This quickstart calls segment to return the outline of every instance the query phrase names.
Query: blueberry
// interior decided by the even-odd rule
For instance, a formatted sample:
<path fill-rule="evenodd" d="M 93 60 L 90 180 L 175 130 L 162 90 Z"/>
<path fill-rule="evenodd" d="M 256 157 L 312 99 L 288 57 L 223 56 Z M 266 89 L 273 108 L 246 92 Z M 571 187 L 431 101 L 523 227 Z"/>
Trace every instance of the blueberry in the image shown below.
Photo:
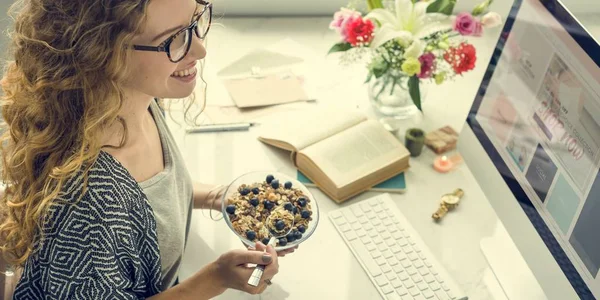
<path fill-rule="evenodd" d="M 259 205 L 259 200 L 256 198 L 252 198 L 249 202 L 251 205 L 255 207 Z"/>
<path fill-rule="evenodd" d="M 268 175 L 266 178 L 266 182 L 269 184 L 274 180 L 274 176 L 272 175 Z"/>
<path fill-rule="evenodd" d="M 295 241 L 295 234 L 291 232 L 292 233 L 289 233 L 286 237 L 287 241 L 291 243 L 291 242 Z"/>
<path fill-rule="evenodd" d="M 276 230 L 280 230 L 284 229 L 285 225 L 284 221 L 280 220 L 278 220 L 275 225 Z"/>
<path fill-rule="evenodd" d="M 288 202 L 284 204 L 284 208 L 289 211 L 292 212 L 293 212 L 294 207 L 292 203 Z"/>
<path fill-rule="evenodd" d="M 256 233 L 254 231 L 250 230 L 246 232 L 246 234 L 247 238 L 251 241 L 254 241 L 256 238 Z"/>
<path fill-rule="evenodd" d="M 293 214 L 297 214 L 298 212 L 298 208 L 294 206 L 293 209 L 292 213 L 293 211 Z"/>
<path fill-rule="evenodd" d="M 265 245 L 267 245 L 269 243 L 270 239 L 268 238 L 263 238 L 261 242 Z"/>
<path fill-rule="evenodd" d="M 302 197 L 301 196 L 298 200 L 298 204 L 302 207 L 305 207 L 307 205 L 307 201 L 306 198 Z"/>
<path fill-rule="evenodd" d="M 284 187 L 287 189 L 291 189 L 292 187 L 292 182 L 288 181 L 286 183 L 285 181 Z"/>
<path fill-rule="evenodd" d="M 274 203 L 268 200 L 265 200 L 264 203 L 264 207 L 269 210 L 273 208 L 274 207 Z"/>
<path fill-rule="evenodd" d="M 279 246 L 286 246 L 288 241 L 287 240 L 286 238 L 280 238 L 279 241 Z"/>
<path fill-rule="evenodd" d="M 310 211 L 304 210 L 301 213 L 301 217 L 305 219 L 308 219 L 309 218 L 311 214 L 310 215 Z"/>
<path fill-rule="evenodd" d="M 248 195 L 250 192 L 251 191 L 247 188 L 243 188 L 240 192 L 241 195 L 244 196 Z"/>
<path fill-rule="evenodd" d="M 297 230 L 301 233 L 305 233 L 306 228 L 305 227 L 304 225 L 299 225 L 297 228 Z"/>
<path fill-rule="evenodd" d="M 252 191 L 253 194 L 258 195 L 260 192 L 259 188 L 253 188 Z"/>
<path fill-rule="evenodd" d="M 279 188 L 280 184 L 279 185 L 279 180 L 276 179 L 272 181 L 271 184 L 272 188 L 277 189 Z"/>
<path fill-rule="evenodd" d="M 230 214 L 234 214 L 236 209 L 235 205 L 228 205 L 226 209 L 226 212 Z"/>
<path fill-rule="evenodd" d="M 295 231 L 294 234 L 294 236 L 296 240 L 300 240 L 302 237 L 302 233 L 298 231 Z"/>

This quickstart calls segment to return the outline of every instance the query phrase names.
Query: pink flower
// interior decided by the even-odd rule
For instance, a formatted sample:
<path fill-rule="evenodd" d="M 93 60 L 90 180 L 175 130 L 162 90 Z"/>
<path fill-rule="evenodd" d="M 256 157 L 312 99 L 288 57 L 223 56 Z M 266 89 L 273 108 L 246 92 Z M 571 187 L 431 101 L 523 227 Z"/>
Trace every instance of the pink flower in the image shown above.
<path fill-rule="evenodd" d="M 457 15 L 454 24 L 453 29 L 458 32 L 462 35 L 467 36 L 472 35 L 477 36 L 481 35 L 482 31 L 482 26 L 480 22 L 476 19 L 468 12 L 464 12 Z"/>
<path fill-rule="evenodd" d="M 436 66 L 436 58 L 434 54 L 430 52 L 428 52 L 420 56 L 419 60 L 421 64 L 421 72 L 416 76 L 419 78 L 424 79 L 429 78 L 432 76 Z"/>
<path fill-rule="evenodd" d="M 350 19 L 361 16 L 360 12 L 359 12 L 345 8 L 342 8 L 342 9 L 334 14 L 334 18 L 329 27 L 331 29 L 333 29 L 341 33 L 342 29 L 345 27 L 345 23 Z"/>
<path fill-rule="evenodd" d="M 341 31 L 342 36 L 344 37 L 344 41 L 348 42 L 353 46 L 358 46 L 368 44 L 373 39 L 374 25 L 372 21 L 367 19 L 364 19 L 360 16 L 354 16 L 344 22 L 344 26 Z"/>

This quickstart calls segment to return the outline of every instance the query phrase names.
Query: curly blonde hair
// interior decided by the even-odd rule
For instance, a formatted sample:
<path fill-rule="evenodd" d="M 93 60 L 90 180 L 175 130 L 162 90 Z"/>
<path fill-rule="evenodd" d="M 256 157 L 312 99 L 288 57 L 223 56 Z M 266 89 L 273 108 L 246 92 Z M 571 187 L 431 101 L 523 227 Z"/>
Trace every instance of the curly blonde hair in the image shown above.
<path fill-rule="evenodd" d="M 2 112 L 5 122 L 0 144 L 2 169 L 1 176 L 7 187 L 0 201 L 1 218 L 0 229 L 0 249 L 10 263 L 22 266 L 31 253 L 34 242 L 39 238 L 43 219 L 49 208 L 59 196 L 64 183 L 82 169 L 85 175 L 97 158 L 102 147 L 101 136 L 106 129 L 120 121 L 127 130 L 118 114 L 124 102 L 122 83 L 127 77 L 131 51 L 127 49 L 135 35 L 140 33 L 145 23 L 148 0 L 18 0 L 11 9 L 15 25 L 11 35 L 11 51 L 14 61 L 8 62 L 1 84 L 4 94 L 2 98 Z M 84 189 L 88 183 L 84 178 Z"/>

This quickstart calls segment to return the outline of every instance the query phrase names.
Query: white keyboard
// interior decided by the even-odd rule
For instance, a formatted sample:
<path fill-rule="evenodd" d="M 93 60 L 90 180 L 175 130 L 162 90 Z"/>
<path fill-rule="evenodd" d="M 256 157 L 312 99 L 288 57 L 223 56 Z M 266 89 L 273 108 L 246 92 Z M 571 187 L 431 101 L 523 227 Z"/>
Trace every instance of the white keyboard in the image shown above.
<path fill-rule="evenodd" d="M 330 212 L 329 217 L 384 299 L 434 300 L 467 299 L 442 266 L 436 260 L 419 236 L 393 202 L 389 194 L 383 194 L 373 198 Z"/>

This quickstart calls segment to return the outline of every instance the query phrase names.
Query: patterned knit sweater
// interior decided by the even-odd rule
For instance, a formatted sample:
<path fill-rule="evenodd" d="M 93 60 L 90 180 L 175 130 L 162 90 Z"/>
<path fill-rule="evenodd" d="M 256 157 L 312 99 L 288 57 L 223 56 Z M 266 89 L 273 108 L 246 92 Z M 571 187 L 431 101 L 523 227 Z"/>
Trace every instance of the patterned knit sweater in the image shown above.
<path fill-rule="evenodd" d="M 82 193 L 82 174 L 75 176 L 65 184 L 60 197 L 50 209 L 43 224 L 43 238 L 35 243 L 32 254 L 26 262 L 23 275 L 16 288 L 14 299 L 144 299 L 160 292 L 161 267 L 155 220 L 152 209 L 144 193 L 134 179 L 122 165 L 106 152 L 101 152 L 89 173 L 87 190 L 79 202 L 75 202 Z"/>

